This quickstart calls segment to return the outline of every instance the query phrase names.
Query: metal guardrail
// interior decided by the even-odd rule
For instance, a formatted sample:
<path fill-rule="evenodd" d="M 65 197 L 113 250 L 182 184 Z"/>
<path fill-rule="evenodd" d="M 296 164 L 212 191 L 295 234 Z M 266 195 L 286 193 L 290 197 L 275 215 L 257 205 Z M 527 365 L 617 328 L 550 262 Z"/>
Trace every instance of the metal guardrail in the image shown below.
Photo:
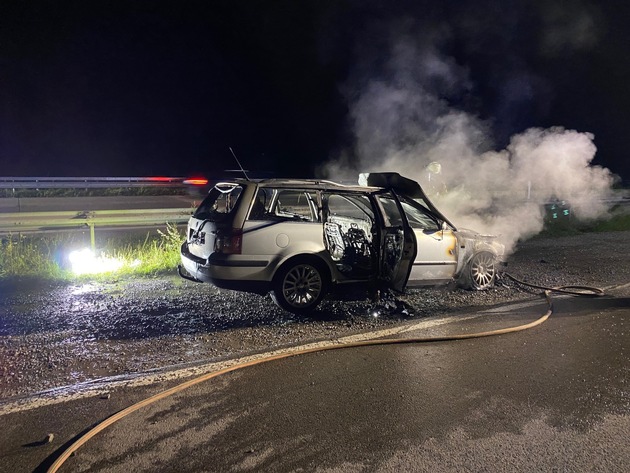
<path fill-rule="evenodd" d="M 48 189 L 55 188 L 64 189 L 104 188 L 125 187 L 184 187 L 190 184 L 200 184 L 193 179 L 188 179 L 180 177 L 0 177 L 0 189 Z"/>
<path fill-rule="evenodd" d="M 92 246 L 95 246 L 95 227 L 114 227 L 163 225 L 167 223 L 174 223 L 178 224 L 187 222 L 194 209 L 188 208 L 177 208 L 173 209 L 146 209 L 124 210 L 71 211 L 33 212 L 0 213 L 0 234 L 27 233 L 37 233 L 55 231 L 62 229 L 80 229 L 89 228 Z"/>
<path fill-rule="evenodd" d="M 173 223 L 177 224 L 186 223 L 192 213 L 193 208 L 169 208 L 165 209 L 102 210 L 27 212 L 0 213 L 0 234 L 41 233 L 67 229 L 76 230 L 89 228 L 93 248 L 95 244 L 95 227 L 147 227 Z M 0 177 L 0 189 L 74 189 L 130 187 L 171 187 L 202 186 L 208 182 L 204 179 L 187 179 L 180 177 Z"/>

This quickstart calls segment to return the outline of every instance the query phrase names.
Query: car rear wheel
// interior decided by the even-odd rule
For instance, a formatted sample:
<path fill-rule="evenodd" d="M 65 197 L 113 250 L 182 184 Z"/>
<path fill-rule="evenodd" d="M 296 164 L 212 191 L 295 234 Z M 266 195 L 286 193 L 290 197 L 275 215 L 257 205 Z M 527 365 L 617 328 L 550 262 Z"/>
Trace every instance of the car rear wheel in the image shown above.
<path fill-rule="evenodd" d="M 321 265 L 308 260 L 295 260 L 297 261 L 287 263 L 282 267 L 274 280 L 273 289 L 271 294 L 274 302 L 282 308 L 293 313 L 305 313 L 311 311 L 318 305 L 325 295 L 327 291 L 328 281 L 326 274 L 323 270 Z"/>
<path fill-rule="evenodd" d="M 474 255 L 471 259 L 466 269 L 466 284 L 470 289 L 481 290 L 487 289 L 493 286 L 496 276 L 496 258 L 491 252 L 481 252 Z"/>

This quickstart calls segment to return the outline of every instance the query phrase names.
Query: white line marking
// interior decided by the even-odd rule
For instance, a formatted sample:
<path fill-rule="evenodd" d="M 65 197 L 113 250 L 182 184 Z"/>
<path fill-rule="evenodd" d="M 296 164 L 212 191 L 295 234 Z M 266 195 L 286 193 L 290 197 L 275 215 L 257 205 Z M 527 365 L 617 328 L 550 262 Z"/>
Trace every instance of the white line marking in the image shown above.
<path fill-rule="evenodd" d="M 540 299 L 536 300 L 525 302 L 507 305 L 485 310 L 480 313 L 488 314 L 495 313 L 500 313 L 509 312 L 513 310 L 527 308 L 535 306 L 540 305 L 541 301 Z"/>

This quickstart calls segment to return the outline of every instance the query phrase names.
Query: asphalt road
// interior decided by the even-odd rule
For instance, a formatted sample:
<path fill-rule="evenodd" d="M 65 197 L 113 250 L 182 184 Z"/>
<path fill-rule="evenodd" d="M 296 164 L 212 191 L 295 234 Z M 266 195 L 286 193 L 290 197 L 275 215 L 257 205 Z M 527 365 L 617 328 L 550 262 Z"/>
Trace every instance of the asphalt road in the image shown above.
<path fill-rule="evenodd" d="M 91 440 L 66 462 L 61 471 L 344 471 L 592 471 L 621 472 L 630 471 L 630 359 L 630 284 L 609 289 L 609 296 L 598 298 L 554 298 L 555 313 L 546 323 L 525 332 L 464 341 L 355 348 L 294 357 L 246 368 L 197 385 L 130 415 Z M 2 416 L 3 434 L 0 444 L 0 470 L 10 472 L 43 470 L 73 437 L 114 412 L 173 384 L 168 382 L 147 387 L 114 389 L 109 397 L 90 397 Z M 399 335 L 405 337 L 473 332 L 521 324 L 537 318 L 546 308 L 542 300 L 533 297 L 527 301 L 489 309 L 469 320 L 464 313 L 449 318 L 450 323 Z M 49 432 L 56 435 L 51 443 L 42 442 Z"/>

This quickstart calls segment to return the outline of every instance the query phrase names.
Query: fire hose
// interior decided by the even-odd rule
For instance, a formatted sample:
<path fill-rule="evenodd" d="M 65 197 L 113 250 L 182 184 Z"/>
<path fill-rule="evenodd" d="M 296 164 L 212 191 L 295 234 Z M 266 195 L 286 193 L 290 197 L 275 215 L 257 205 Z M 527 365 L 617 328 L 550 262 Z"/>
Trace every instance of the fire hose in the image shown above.
<path fill-rule="evenodd" d="M 518 279 L 508 273 L 503 273 L 506 277 L 521 285 L 542 290 L 547 304 L 547 311 L 540 317 L 532 322 L 517 326 L 481 332 L 443 336 L 406 338 L 398 339 L 375 339 L 303 349 L 294 352 L 272 355 L 262 358 L 245 362 L 199 376 L 149 397 L 122 410 L 105 419 L 83 434 L 68 447 L 61 454 L 49 468 L 47 473 L 56 473 L 69 457 L 92 438 L 108 427 L 132 413 L 140 409 L 193 386 L 231 372 L 245 368 L 286 358 L 318 352 L 369 346 L 437 342 L 461 340 L 486 337 L 522 331 L 535 327 L 545 322 L 553 314 L 553 304 L 550 296 L 552 292 L 585 297 L 596 297 L 605 295 L 603 289 L 587 286 L 572 285 L 553 287 L 548 287 L 531 284 Z"/>

